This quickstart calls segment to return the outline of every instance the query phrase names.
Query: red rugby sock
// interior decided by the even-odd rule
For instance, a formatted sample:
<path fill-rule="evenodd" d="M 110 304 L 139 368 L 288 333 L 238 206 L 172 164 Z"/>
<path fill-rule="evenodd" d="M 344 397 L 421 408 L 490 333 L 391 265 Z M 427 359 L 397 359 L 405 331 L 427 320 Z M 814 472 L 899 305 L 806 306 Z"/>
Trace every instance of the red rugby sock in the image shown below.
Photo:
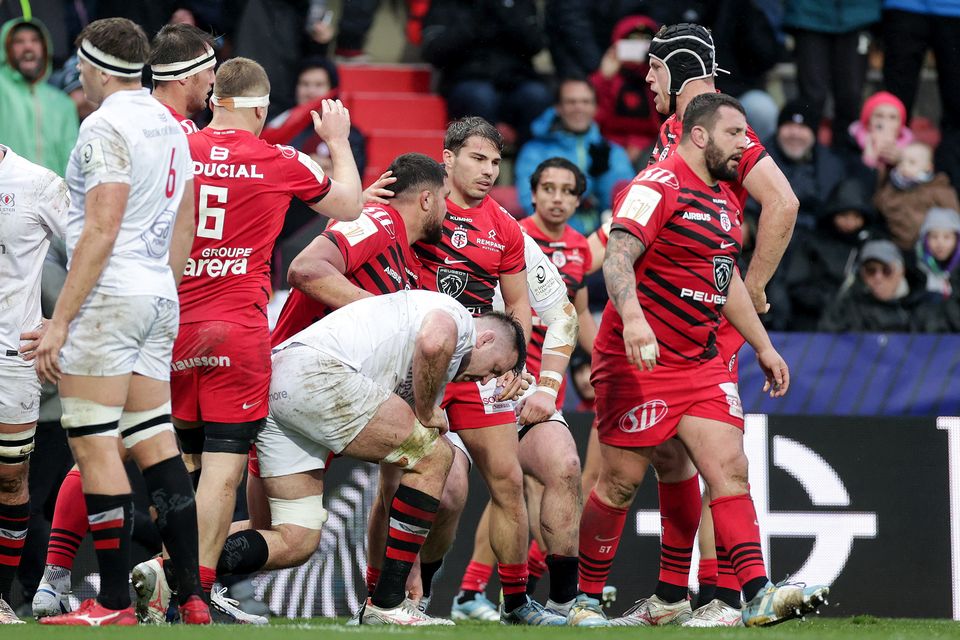
<path fill-rule="evenodd" d="M 584 507 L 580 525 L 579 544 L 579 590 L 593 597 L 599 598 L 610 572 L 611 566 L 617 550 L 626 519 L 627 511 L 603 503 L 597 495 L 595 491 L 591 491 Z"/>

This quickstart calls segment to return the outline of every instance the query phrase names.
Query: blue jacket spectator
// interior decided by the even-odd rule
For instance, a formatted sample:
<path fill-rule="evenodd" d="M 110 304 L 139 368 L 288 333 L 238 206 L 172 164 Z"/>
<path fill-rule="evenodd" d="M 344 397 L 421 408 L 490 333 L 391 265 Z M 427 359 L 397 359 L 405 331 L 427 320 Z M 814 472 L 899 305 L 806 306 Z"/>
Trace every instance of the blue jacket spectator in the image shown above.
<path fill-rule="evenodd" d="M 586 236 L 591 233 L 600 225 L 600 214 L 613 205 L 614 189 L 618 182 L 633 179 L 635 172 L 624 148 L 603 138 L 596 122 L 596 98 L 593 87 L 584 79 L 574 79 L 561 82 L 556 106 L 548 109 L 530 125 L 533 138 L 520 148 L 515 165 L 515 175 L 518 198 L 527 215 L 533 212 L 530 177 L 541 162 L 551 157 L 562 157 L 576 164 L 587 176 L 587 188 L 580 206 L 569 223 Z"/>

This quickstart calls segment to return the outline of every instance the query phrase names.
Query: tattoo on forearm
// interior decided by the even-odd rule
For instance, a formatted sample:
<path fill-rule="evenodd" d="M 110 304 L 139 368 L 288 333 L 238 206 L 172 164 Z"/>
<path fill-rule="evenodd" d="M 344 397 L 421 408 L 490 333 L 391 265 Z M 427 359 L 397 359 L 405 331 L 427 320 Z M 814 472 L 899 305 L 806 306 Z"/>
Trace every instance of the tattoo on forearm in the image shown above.
<path fill-rule="evenodd" d="M 638 238 L 626 232 L 616 229 L 610 235 L 603 264 L 603 273 L 609 297 L 613 302 L 618 312 L 622 312 L 624 305 L 628 299 L 636 297 L 636 279 L 634 271 L 634 264 L 644 251 L 644 246 Z"/>

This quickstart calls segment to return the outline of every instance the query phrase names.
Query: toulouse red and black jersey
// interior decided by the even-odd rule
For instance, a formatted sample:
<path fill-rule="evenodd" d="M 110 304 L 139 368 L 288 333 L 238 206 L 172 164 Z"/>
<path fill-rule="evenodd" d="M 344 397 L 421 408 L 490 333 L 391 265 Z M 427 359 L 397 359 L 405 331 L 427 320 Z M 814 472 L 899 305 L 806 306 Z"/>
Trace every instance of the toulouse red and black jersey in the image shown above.
<path fill-rule="evenodd" d="M 675 154 L 641 172 L 616 199 L 611 232 L 622 231 L 637 237 L 646 249 L 634 265 L 638 300 L 660 346 L 659 365 L 676 367 L 709 360 L 717 355 L 716 333 L 741 246 L 740 206 L 730 186 L 723 181 L 712 187 L 704 183 L 679 155 Z M 623 322 L 612 302 L 607 303 L 594 348 L 602 354 L 624 355 Z"/>
<path fill-rule="evenodd" d="M 767 152 L 752 128 L 748 124 L 746 133 L 748 140 L 748 144 L 738 165 L 738 179 L 727 184 L 737 198 L 741 208 L 745 206 L 749 194 L 742 183 L 759 161 L 767 156 Z M 648 160 L 648 166 L 666 159 L 674 154 L 682 136 L 682 122 L 674 112 L 661 126 L 657 141 Z"/>
<path fill-rule="evenodd" d="M 547 237 L 534 221 L 533 215 L 520 221 L 520 226 L 535 242 L 560 273 L 566 287 L 569 300 L 573 302 L 578 291 L 584 286 L 587 272 L 592 262 L 592 255 L 586 238 L 570 226 L 566 226 L 562 237 L 558 240 Z M 547 328 L 539 319 L 534 311 L 531 338 L 527 351 L 526 365 L 528 372 L 538 377 L 542 359 L 542 350 Z"/>
<path fill-rule="evenodd" d="M 444 221 L 442 242 L 437 245 L 418 243 L 413 247 L 422 264 L 421 288 L 442 292 L 455 298 L 473 314 L 478 315 L 492 310 L 494 291 L 501 275 L 519 273 L 525 269 L 524 237 L 516 220 L 488 195 L 478 207 L 463 209 L 447 198 L 448 212 Z"/>
<path fill-rule="evenodd" d="M 208 127 L 187 137 L 193 161 L 197 227 L 191 251 L 179 289 L 181 323 L 214 320 L 228 321 L 249 326 L 267 327 L 266 307 L 271 291 L 269 272 L 271 255 L 291 200 L 296 197 L 311 205 L 320 201 L 331 189 L 330 180 L 310 157 L 290 147 L 269 144 L 245 130 L 216 130 Z"/>
<path fill-rule="evenodd" d="M 337 246 L 344 259 L 346 279 L 359 288 L 375 295 L 387 294 L 408 289 L 418 289 L 420 266 L 409 245 L 405 226 L 401 215 L 391 206 L 367 204 L 358 220 L 348 222 L 333 221 L 322 234 Z M 309 297 L 300 290 L 294 289 L 286 301 L 271 336 L 271 346 L 277 345 L 324 317 L 332 311 L 330 307 Z"/>

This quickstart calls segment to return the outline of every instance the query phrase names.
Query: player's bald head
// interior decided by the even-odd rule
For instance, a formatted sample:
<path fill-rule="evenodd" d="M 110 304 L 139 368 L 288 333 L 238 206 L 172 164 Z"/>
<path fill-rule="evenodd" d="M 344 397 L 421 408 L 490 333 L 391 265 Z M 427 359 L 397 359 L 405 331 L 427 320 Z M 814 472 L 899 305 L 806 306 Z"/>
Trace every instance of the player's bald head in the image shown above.
<path fill-rule="evenodd" d="M 236 57 L 224 62 L 217 71 L 214 86 L 214 93 L 218 98 L 249 97 L 263 96 L 270 94 L 270 83 L 264 68 L 258 63 L 248 58 Z"/>

